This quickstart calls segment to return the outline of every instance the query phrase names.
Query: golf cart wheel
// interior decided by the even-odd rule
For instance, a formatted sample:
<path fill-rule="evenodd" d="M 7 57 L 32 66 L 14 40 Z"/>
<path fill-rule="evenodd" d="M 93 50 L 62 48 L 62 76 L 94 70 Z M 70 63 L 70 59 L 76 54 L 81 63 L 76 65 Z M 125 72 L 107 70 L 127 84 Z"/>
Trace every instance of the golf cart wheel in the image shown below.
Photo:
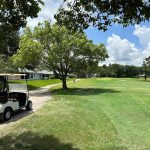
<path fill-rule="evenodd" d="M 12 115 L 12 113 L 13 113 L 11 108 L 6 108 L 3 114 L 2 120 L 3 119 L 2 121 L 7 121 L 11 119 Z"/>
<path fill-rule="evenodd" d="M 32 101 L 29 100 L 27 104 L 26 109 L 26 110 L 30 111 L 28 110 L 32 110 Z"/>

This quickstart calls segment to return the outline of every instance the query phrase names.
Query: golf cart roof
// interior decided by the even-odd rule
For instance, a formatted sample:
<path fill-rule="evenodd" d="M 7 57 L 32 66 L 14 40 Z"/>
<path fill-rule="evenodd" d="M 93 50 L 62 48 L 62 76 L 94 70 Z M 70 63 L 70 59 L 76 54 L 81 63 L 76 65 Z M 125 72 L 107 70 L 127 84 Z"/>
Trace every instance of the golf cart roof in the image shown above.
<path fill-rule="evenodd" d="M 0 76 L 26 76 L 26 74 L 0 74 Z"/>

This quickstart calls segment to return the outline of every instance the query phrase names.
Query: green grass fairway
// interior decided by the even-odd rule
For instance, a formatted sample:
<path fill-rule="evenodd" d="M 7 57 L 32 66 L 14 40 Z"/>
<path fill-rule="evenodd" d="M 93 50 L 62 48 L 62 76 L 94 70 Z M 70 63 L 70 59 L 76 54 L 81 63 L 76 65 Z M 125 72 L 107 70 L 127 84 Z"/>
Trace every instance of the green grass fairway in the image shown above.
<path fill-rule="evenodd" d="M 53 88 L 51 92 L 53 95 L 53 100 L 49 102 L 36 113 L 5 130 L 0 130 L 0 149 L 4 150 L 8 149 L 15 150 L 83 150 L 150 150 L 150 83 L 139 79 L 120 79 L 104 78 L 102 79 L 82 79 L 77 82 L 69 84 L 70 89 L 67 91 L 60 90 L 60 86 Z"/>
<path fill-rule="evenodd" d="M 50 79 L 46 80 L 29 80 L 27 81 L 29 90 L 33 90 L 41 87 L 54 84 L 61 83 L 61 80 L 57 79 Z M 20 84 L 25 83 L 27 82 L 24 80 L 12 80 L 11 82 L 11 80 L 8 82 L 13 83 L 22 83 Z M 69 79 L 66 80 L 69 81 L 74 80 L 71 78 Z"/>

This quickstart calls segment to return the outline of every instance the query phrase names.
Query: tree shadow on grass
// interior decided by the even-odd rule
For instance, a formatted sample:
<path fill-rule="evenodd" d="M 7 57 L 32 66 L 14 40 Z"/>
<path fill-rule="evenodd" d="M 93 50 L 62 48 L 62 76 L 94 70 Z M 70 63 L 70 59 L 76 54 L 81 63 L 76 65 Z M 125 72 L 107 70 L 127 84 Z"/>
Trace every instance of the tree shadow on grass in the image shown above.
<path fill-rule="evenodd" d="M 110 89 L 95 88 L 71 88 L 67 90 L 57 89 L 52 90 L 51 93 L 55 95 L 79 95 L 83 96 L 94 95 L 98 95 L 104 93 L 119 93 L 121 92 L 116 90 Z"/>
<path fill-rule="evenodd" d="M 38 133 L 34 133 L 30 131 L 22 133 L 19 135 L 7 135 L 3 137 L 0 138 L 0 150 L 81 150 L 75 146 L 71 143 L 64 143 L 62 142 L 57 138 L 52 135 L 39 135 Z M 100 148 L 100 150 L 127 150 L 127 148 L 122 146 L 117 146 L 113 145 L 115 146 L 107 146 L 104 148 Z M 87 143 L 82 143 L 85 144 Z"/>
<path fill-rule="evenodd" d="M 30 132 L 26 132 L 24 133 L 23 133 L 18 136 L 10 136 L 8 135 L 4 137 L 0 138 L 0 150 L 2 149 L 3 150 L 79 150 L 79 149 L 74 147 L 73 144 L 69 143 L 64 143 L 62 142 L 58 139 L 52 135 L 45 135 L 41 136 L 36 133 Z"/>
<path fill-rule="evenodd" d="M 1 138 L 0 139 L 0 150 L 81 150 L 75 146 L 71 143 L 64 143 L 62 142 L 57 138 L 52 135 L 40 135 L 36 133 L 31 132 L 27 131 L 29 132 L 25 132 L 19 135 L 12 135 L 14 136 L 7 135 Z M 107 146 L 104 148 L 100 148 L 100 150 L 127 150 L 127 148 L 123 146 L 117 146 L 113 145 L 115 146 Z"/>

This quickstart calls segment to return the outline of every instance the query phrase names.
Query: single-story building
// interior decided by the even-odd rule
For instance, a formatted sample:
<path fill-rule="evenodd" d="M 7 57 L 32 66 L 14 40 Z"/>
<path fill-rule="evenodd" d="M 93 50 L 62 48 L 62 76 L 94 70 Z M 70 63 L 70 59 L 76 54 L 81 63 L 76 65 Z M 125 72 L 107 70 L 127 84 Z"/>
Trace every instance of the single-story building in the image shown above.
<path fill-rule="evenodd" d="M 45 70 L 39 71 L 35 71 L 24 69 L 19 69 L 19 73 L 26 74 L 27 76 L 26 75 L 27 79 L 33 80 L 48 79 L 50 78 L 51 75 L 52 77 L 53 73 L 54 72 L 49 72 Z M 21 79 L 24 79 L 24 76 L 22 76 Z"/>

